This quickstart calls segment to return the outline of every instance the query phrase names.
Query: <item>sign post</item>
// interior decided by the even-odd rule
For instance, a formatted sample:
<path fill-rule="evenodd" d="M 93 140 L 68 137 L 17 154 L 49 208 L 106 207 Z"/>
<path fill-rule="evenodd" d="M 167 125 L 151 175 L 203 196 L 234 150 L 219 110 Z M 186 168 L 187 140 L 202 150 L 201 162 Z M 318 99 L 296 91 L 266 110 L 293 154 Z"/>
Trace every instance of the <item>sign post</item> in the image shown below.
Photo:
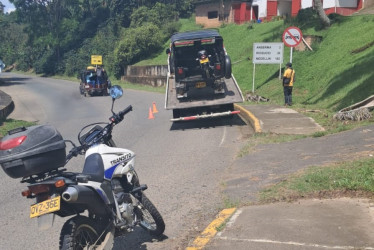
<path fill-rule="evenodd" d="M 254 93 L 255 77 L 255 65 L 258 64 L 279 64 L 280 66 L 280 75 L 281 73 L 281 65 L 283 62 L 283 52 L 284 48 L 283 43 L 254 43 L 253 46 L 253 80 L 252 93 Z"/>
<path fill-rule="evenodd" d="M 286 29 L 285 30 L 282 36 L 283 42 L 287 47 L 291 47 L 290 54 L 290 61 L 292 64 L 292 57 L 293 47 L 295 47 L 300 44 L 300 43 L 302 40 L 302 34 L 301 30 L 297 27 L 290 27 Z"/>

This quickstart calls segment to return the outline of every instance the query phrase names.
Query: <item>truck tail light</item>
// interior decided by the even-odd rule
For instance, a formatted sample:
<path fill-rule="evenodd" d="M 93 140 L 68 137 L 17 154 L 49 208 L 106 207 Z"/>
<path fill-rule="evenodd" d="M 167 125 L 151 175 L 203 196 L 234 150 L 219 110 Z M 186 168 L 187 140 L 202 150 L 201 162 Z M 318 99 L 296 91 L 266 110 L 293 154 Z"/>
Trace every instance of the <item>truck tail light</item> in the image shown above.
<path fill-rule="evenodd" d="M 215 66 L 216 71 L 217 70 L 221 70 L 221 64 L 220 63 L 216 63 Z"/>
<path fill-rule="evenodd" d="M 179 75 L 183 75 L 184 71 L 182 67 L 178 67 L 178 73 Z"/>

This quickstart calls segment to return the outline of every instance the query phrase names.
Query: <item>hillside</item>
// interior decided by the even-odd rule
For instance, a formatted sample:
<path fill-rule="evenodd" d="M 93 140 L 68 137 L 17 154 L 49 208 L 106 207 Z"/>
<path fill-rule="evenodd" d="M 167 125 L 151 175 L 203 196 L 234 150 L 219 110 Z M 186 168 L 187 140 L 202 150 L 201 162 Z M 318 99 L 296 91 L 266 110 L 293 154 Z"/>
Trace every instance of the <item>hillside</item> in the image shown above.
<path fill-rule="evenodd" d="M 329 112 L 335 112 L 374 94 L 374 74 L 373 70 L 374 60 L 374 15 L 355 15 L 357 16 L 345 17 L 339 16 L 334 19 L 334 23 L 329 29 L 317 30 L 309 24 L 298 26 L 302 31 L 303 35 L 316 35 L 321 37 L 321 42 L 312 45 L 313 51 L 293 51 L 293 63 L 297 78 L 294 90 L 294 100 L 295 108 L 323 109 Z M 282 20 L 273 22 L 237 25 L 232 24 L 221 27 L 219 31 L 224 39 L 224 43 L 233 63 L 233 72 L 244 94 L 252 90 L 253 66 L 252 59 L 253 43 L 258 42 L 282 42 L 282 36 L 284 29 L 295 24 L 287 24 Z M 283 104 L 283 94 L 280 80 L 278 79 L 279 73 L 279 65 L 263 65 L 256 65 L 255 82 L 255 94 L 270 98 L 272 103 Z M 163 64 L 166 60 L 165 49 L 153 58 L 138 63 L 138 65 Z M 193 19 L 183 21 L 182 30 L 199 28 L 193 25 Z M 284 65 L 290 60 L 290 48 L 285 47 L 284 54 Z"/>

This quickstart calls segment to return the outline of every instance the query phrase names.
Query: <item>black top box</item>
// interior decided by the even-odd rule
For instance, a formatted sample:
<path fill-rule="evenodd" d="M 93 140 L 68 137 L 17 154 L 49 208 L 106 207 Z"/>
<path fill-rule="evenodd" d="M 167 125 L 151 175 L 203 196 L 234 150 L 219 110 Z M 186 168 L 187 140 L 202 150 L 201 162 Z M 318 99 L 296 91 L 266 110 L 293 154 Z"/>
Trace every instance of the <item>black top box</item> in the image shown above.
<path fill-rule="evenodd" d="M 9 131 L 7 135 L 0 140 L 0 164 L 7 175 L 13 178 L 20 178 L 43 173 L 56 169 L 65 165 L 66 156 L 65 143 L 61 135 L 53 126 L 47 125 L 38 125 L 25 128 L 20 128 Z"/>

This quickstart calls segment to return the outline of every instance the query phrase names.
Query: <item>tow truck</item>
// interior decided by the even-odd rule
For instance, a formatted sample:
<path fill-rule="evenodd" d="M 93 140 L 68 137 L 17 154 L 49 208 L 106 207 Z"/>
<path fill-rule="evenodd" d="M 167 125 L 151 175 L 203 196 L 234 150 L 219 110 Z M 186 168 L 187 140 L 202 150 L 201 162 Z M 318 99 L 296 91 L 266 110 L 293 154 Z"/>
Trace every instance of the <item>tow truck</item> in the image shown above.
<path fill-rule="evenodd" d="M 231 70 L 231 61 L 223 45 L 223 39 L 216 30 L 199 30 L 197 31 L 183 32 L 172 35 L 170 46 L 166 51 L 168 58 L 168 70 L 165 100 L 165 109 L 172 110 L 173 114 L 172 122 L 185 121 L 208 118 L 226 116 L 230 116 L 241 113 L 234 109 L 234 103 L 240 103 L 244 101 L 243 95 Z"/>

